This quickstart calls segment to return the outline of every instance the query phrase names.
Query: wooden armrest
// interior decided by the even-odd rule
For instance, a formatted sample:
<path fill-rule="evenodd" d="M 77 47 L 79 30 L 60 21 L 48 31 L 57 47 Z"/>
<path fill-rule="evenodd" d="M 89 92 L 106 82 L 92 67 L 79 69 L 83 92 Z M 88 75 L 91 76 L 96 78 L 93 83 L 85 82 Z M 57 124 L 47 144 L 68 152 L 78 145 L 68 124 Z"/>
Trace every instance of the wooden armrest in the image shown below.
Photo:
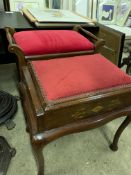
<path fill-rule="evenodd" d="M 89 38 L 89 40 L 90 40 L 94 43 L 95 47 L 96 50 L 105 44 L 105 40 L 100 38 L 99 38 L 92 33 L 86 30 L 79 25 L 78 25 L 73 28 L 73 29 L 78 32 L 81 31 L 85 34 L 85 36 Z"/>
<path fill-rule="evenodd" d="M 20 56 L 24 56 L 24 54 L 20 47 L 17 45 L 13 37 L 14 33 L 15 33 L 15 29 L 8 27 L 5 28 L 6 34 L 7 39 L 9 43 L 9 44 L 8 48 L 9 52 L 14 53 L 19 57 Z"/>

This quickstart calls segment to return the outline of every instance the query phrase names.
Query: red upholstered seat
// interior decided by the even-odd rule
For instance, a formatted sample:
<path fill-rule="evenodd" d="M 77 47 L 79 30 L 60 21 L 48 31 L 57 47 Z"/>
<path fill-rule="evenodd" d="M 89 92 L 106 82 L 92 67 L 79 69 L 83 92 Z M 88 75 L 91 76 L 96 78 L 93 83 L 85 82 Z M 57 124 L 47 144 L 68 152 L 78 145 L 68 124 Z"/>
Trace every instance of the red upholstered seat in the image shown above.
<path fill-rule="evenodd" d="M 23 51 L 25 55 L 29 56 L 30 55 L 38 55 L 56 53 L 62 53 L 78 51 L 93 50 L 94 50 L 94 46 L 92 42 L 91 42 L 86 38 L 77 32 L 76 31 L 66 30 L 36 30 L 32 31 L 23 31 L 14 33 L 14 36 L 13 36 L 17 44 L 20 46 Z"/>
<path fill-rule="evenodd" d="M 48 60 L 32 61 L 31 64 L 34 71 L 36 75 L 42 90 L 46 96 L 48 100 L 54 100 L 58 99 L 91 92 L 102 90 L 109 88 L 109 89 L 115 87 L 129 85 L 131 82 L 131 78 L 125 73 L 101 55 L 99 54 L 93 54 L 95 55 L 78 56 L 67 58 Z"/>

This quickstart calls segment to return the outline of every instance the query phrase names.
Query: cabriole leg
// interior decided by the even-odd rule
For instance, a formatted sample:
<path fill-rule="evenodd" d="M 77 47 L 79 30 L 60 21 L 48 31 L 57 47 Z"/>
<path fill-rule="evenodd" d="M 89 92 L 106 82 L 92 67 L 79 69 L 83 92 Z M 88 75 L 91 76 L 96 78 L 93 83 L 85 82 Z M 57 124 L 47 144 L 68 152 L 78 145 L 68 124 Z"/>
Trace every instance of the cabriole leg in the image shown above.
<path fill-rule="evenodd" d="M 131 121 L 131 116 L 128 116 L 120 126 L 117 131 L 114 137 L 113 143 L 110 145 L 110 149 L 114 151 L 117 151 L 118 149 L 118 142 L 121 135 L 124 130 L 128 125 Z"/>
<path fill-rule="evenodd" d="M 37 165 L 38 173 L 37 175 L 44 175 L 44 161 L 43 150 L 43 146 L 45 146 L 40 144 L 34 143 L 32 143 L 32 147 L 33 151 L 36 161 Z"/>

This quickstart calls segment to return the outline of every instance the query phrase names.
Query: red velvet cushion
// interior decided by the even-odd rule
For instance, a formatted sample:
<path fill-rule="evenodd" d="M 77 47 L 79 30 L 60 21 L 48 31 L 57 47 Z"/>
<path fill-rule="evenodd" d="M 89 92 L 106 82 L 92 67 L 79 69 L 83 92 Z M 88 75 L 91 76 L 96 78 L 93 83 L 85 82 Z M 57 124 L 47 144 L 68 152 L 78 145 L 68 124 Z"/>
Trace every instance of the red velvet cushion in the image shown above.
<path fill-rule="evenodd" d="M 32 61 L 32 64 L 33 68 L 37 75 L 40 84 L 43 90 L 46 95 L 48 100 L 55 100 L 61 98 L 72 96 L 88 92 L 94 92 L 94 91 L 113 87 L 121 85 L 123 85 L 131 83 L 131 78 L 125 73 L 116 66 L 99 54 L 95 54 L 93 55 L 79 56 L 67 58 L 57 59 L 50 60 Z"/>
<path fill-rule="evenodd" d="M 27 55 L 39 55 L 43 54 L 60 53 L 72 52 L 77 51 L 94 50 L 94 45 L 87 39 L 83 36 L 77 32 L 69 30 L 36 30 L 32 31 L 27 31 L 17 32 L 14 34 L 14 38 L 16 42 L 22 49 L 26 56 Z"/>

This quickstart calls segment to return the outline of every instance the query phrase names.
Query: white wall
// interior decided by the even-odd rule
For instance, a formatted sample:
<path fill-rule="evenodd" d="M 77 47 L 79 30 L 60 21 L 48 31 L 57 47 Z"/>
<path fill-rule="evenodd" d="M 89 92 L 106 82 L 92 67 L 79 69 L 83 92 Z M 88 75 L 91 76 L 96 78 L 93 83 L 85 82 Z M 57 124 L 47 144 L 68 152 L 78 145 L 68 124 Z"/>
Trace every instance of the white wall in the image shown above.
<path fill-rule="evenodd" d="M 69 0 L 63 0 L 63 9 L 67 9 L 68 11 L 69 5 Z"/>
<path fill-rule="evenodd" d="M 88 0 L 76 0 L 75 5 L 75 11 L 81 14 L 82 15 L 87 16 L 88 14 L 88 7 L 87 9 L 88 5 Z"/>
<path fill-rule="evenodd" d="M 0 0 L 0 11 L 4 11 L 4 5 L 2 0 Z"/>

